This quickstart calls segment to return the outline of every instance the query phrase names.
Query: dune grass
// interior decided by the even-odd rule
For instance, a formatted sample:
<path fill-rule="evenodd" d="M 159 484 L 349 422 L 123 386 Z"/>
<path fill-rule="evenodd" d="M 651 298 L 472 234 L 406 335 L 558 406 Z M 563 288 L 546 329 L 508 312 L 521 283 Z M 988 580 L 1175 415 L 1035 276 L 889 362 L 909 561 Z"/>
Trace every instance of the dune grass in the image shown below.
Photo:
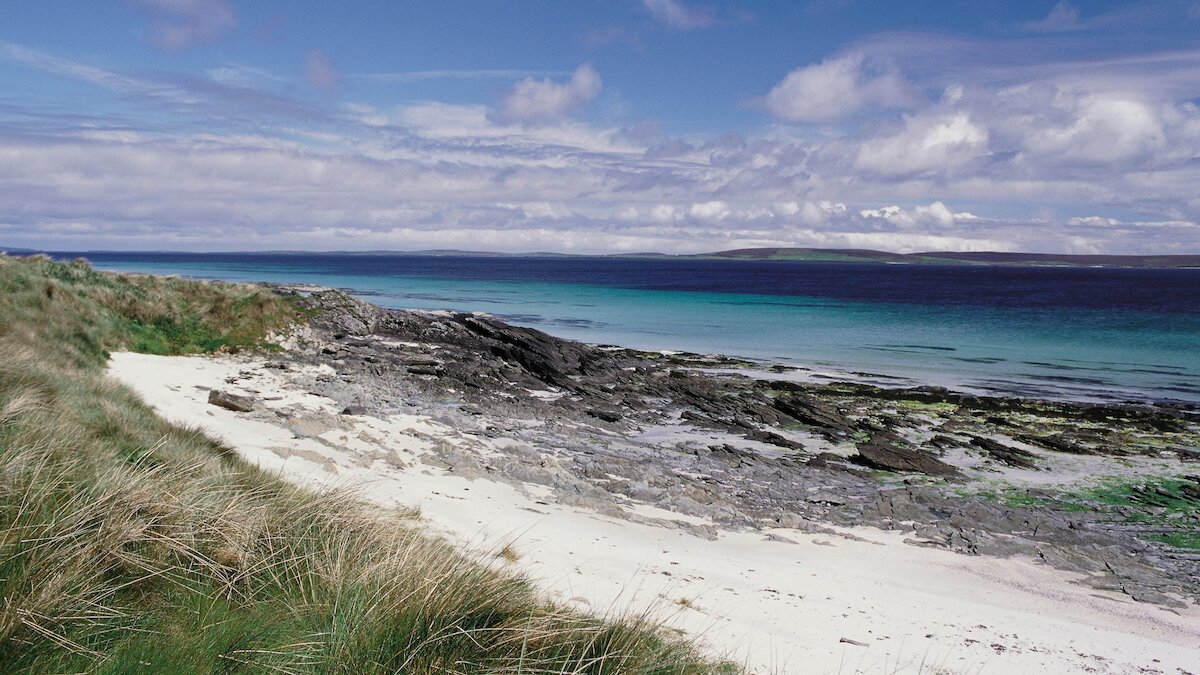
<path fill-rule="evenodd" d="M 300 316 L 296 304 L 255 287 L 97 273 L 85 263 L 0 256 L 0 668 L 7 672 L 550 673 L 706 673 L 732 670 L 700 658 L 688 643 L 671 638 L 645 618 L 597 619 L 564 610 L 540 599 L 528 583 L 461 554 L 446 543 L 422 534 L 406 516 L 362 504 L 346 494 L 314 494 L 260 473 L 196 430 L 174 426 L 160 419 L 128 390 L 103 376 L 107 350 L 118 348 L 169 354 L 270 347 L 269 335 Z"/>

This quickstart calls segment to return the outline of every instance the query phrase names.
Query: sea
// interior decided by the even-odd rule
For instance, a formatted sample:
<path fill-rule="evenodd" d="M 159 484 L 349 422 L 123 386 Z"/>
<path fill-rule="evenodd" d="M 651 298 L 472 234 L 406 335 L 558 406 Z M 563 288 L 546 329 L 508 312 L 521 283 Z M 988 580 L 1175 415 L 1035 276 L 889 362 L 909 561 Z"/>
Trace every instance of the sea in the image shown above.
<path fill-rule="evenodd" d="M 97 269 L 212 279 L 331 286 L 384 307 L 486 313 L 516 324 L 584 342 L 652 350 L 719 354 L 792 367 L 798 377 L 817 381 L 847 379 L 889 386 L 937 385 L 979 394 L 1012 395 L 1066 400 L 1160 402 L 1200 405 L 1200 269 L 1169 269 L 895 264 L 675 258 L 357 254 L 88 253 L 56 253 L 57 258 L 87 257 Z"/>

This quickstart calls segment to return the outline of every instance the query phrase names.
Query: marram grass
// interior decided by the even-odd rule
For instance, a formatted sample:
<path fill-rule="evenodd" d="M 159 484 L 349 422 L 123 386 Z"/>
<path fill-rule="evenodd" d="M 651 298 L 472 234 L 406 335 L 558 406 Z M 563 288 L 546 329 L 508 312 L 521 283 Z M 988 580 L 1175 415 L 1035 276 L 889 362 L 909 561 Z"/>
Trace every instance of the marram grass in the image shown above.
<path fill-rule="evenodd" d="M 642 617 L 601 620 L 571 612 L 541 600 L 527 582 L 463 555 L 444 542 L 422 534 L 409 515 L 365 505 L 344 494 L 307 492 L 253 469 L 198 431 L 168 424 L 102 372 L 108 349 L 123 348 L 162 354 L 268 347 L 268 335 L 298 318 L 298 309 L 287 300 L 250 286 L 97 273 L 85 263 L 0 256 L 0 669 L 7 672 L 172 673 L 703 673 L 733 670 L 700 658 L 693 648 Z"/>

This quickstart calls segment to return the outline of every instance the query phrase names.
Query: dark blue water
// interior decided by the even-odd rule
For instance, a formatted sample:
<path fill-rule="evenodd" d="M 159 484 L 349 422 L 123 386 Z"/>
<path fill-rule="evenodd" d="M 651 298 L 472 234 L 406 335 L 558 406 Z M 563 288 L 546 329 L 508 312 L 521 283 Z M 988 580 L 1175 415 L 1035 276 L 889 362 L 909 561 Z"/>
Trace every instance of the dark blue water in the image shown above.
<path fill-rule="evenodd" d="M 318 284 L 346 288 L 383 306 L 488 312 L 565 337 L 645 348 L 716 352 L 786 362 L 829 373 L 866 372 L 901 384 L 925 382 L 979 391 L 1088 399 L 1173 400 L 1200 404 L 1200 270 L 896 265 L 856 263 L 602 258 L 513 258 L 356 255 L 91 253 L 86 255 L 98 268 L 235 280 Z"/>

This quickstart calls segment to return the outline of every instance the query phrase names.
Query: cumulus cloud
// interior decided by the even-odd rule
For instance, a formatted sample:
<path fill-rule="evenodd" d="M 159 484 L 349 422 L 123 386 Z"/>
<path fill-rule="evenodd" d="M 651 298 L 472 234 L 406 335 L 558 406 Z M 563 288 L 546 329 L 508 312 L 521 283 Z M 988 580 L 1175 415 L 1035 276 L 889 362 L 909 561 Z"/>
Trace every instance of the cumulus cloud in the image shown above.
<path fill-rule="evenodd" d="M 765 96 L 765 106 L 770 113 L 782 119 L 795 122 L 828 122 L 840 119 L 865 107 L 905 108 L 913 104 L 916 98 L 911 88 L 894 69 L 876 64 L 868 64 L 861 53 L 852 53 L 793 70 Z"/>
<path fill-rule="evenodd" d="M 1023 145 L 1030 154 L 1049 156 L 1065 161 L 1111 164 L 1148 155 L 1162 148 L 1166 141 L 1166 135 L 1156 111 L 1144 103 L 1119 94 L 1087 94 L 1078 96 L 1060 95 L 1055 102 L 1054 111 L 1059 120 L 1049 121 L 1031 130 L 1024 138 Z"/>
<path fill-rule="evenodd" d="M 871 219 L 880 219 L 899 226 L 906 229 L 910 229 L 925 224 L 933 224 L 943 227 L 953 226 L 956 221 L 956 216 L 943 202 L 937 201 L 927 205 L 920 205 L 907 209 L 895 205 L 874 209 L 868 209 L 860 210 L 859 214 L 864 218 Z"/>
<path fill-rule="evenodd" d="M 318 49 L 312 49 L 307 53 L 305 61 L 305 77 L 309 84 L 318 89 L 326 92 L 331 91 L 337 86 L 339 79 L 339 73 L 334 63 L 326 53 Z"/>
<path fill-rule="evenodd" d="M 155 46 L 165 51 L 174 52 L 214 41 L 223 33 L 236 26 L 237 17 L 227 0 L 131 0 L 136 4 L 151 12 L 151 19 L 147 39 Z"/>
<path fill-rule="evenodd" d="M 903 128 L 893 135 L 867 140 L 860 145 L 854 161 L 854 167 L 882 176 L 899 177 L 930 174 L 944 174 L 988 154 L 988 130 L 972 121 L 968 113 L 955 112 L 949 114 L 912 116 L 905 119 Z"/>
<path fill-rule="evenodd" d="M 672 28 L 680 30 L 691 30 L 709 27 L 715 23 L 715 18 L 710 11 L 689 6 L 680 0 L 641 0 L 642 4 L 647 11 L 659 21 Z"/>
<path fill-rule="evenodd" d="M 553 123 L 590 103 L 601 92 L 602 80 L 591 64 L 580 65 L 566 83 L 559 83 L 547 78 L 541 80 L 531 77 L 523 79 L 511 88 L 498 103 L 491 116 L 493 120 L 505 124 L 539 125 Z"/>
<path fill-rule="evenodd" d="M 718 221 L 729 217 L 730 213 L 729 207 L 724 201 L 715 200 L 692 204 L 688 212 L 693 218 L 703 221 Z"/>

